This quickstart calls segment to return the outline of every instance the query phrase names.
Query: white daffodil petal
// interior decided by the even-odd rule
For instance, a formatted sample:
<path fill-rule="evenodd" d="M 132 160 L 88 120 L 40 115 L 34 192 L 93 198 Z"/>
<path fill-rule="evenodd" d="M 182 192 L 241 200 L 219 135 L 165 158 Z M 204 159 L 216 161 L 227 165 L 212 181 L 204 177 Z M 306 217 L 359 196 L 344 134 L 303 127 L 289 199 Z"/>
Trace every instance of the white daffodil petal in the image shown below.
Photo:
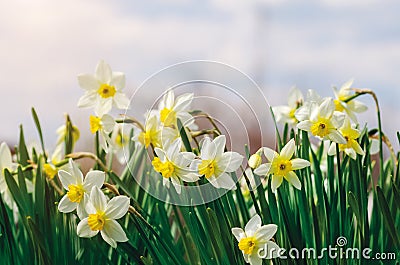
<path fill-rule="evenodd" d="M 266 255 L 265 259 L 271 259 L 279 257 L 280 250 L 281 248 L 275 243 L 271 241 L 267 241 L 264 245 L 265 250 L 267 255 Z"/>
<path fill-rule="evenodd" d="M 111 247 L 116 248 L 117 246 L 117 245 L 116 241 L 107 234 L 104 230 L 105 229 L 101 230 L 101 232 L 100 232 L 102 237 L 104 241 L 108 243 Z"/>
<path fill-rule="evenodd" d="M 240 241 L 241 239 L 245 234 L 245 233 L 242 228 L 232 228 L 231 230 L 233 235 L 234 235 L 237 241 Z"/>
<path fill-rule="evenodd" d="M 331 144 L 328 150 L 328 155 L 332 156 L 336 154 L 336 143 L 331 143 Z"/>
<path fill-rule="evenodd" d="M 116 196 L 109 201 L 106 207 L 105 212 L 106 216 L 112 219 L 118 219 L 124 216 L 127 212 L 129 208 L 130 202 L 129 198 L 126 196 Z"/>
<path fill-rule="evenodd" d="M 310 115 L 310 110 L 308 106 L 304 106 L 303 104 L 303 106 L 297 109 L 294 114 L 297 120 L 300 121 L 308 120 Z"/>
<path fill-rule="evenodd" d="M 296 173 L 292 171 L 290 171 L 285 177 L 288 182 L 293 185 L 296 189 L 300 190 L 302 185 L 301 184 L 301 183 Z"/>
<path fill-rule="evenodd" d="M 88 172 L 83 183 L 85 190 L 90 191 L 94 185 L 95 187 L 101 188 L 104 183 L 105 179 L 105 172 L 104 172 L 97 170 L 93 170 L 89 172 Z"/>
<path fill-rule="evenodd" d="M 83 183 L 83 175 L 77 164 L 70 158 L 69 161 L 70 172 L 73 177 L 75 178 L 76 184 L 80 184 Z"/>
<path fill-rule="evenodd" d="M 106 197 L 104 194 L 98 187 L 94 186 L 93 185 L 90 195 L 90 201 L 94 207 L 97 211 L 104 211 L 106 207 L 107 201 Z"/>
<path fill-rule="evenodd" d="M 68 172 L 64 170 L 59 170 L 58 173 L 59 178 L 64 189 L 69 190 L 68 186 L 72 184 L 76 184 L 76 179 Z"/>
<path fill-rule="evenodd" d="M 114 95 L 113 100 L 115 104 L 118 109 L 126 110 L 129 109 L 130 100 L 129 99 L 124 93 L 118 92 Z"/>
<path fill-rule="evenodd" d="M 348 101 L 348 105 L 351 110 L 357 113 L 359 113 L 364 112 L 368 110 L 368 107 L 363 103 L 359 101 L 353 100 L 349 102 Z"/>
<path fill-rule="evenodd" d="M 278 156 L 278 153 L 274 150 L 271 149 L 267 147 L 263 147 L 263 152 L 266 157 L 269 160 L 267 161 L 272 161 L 274 158 Z"/>
<path fill-rule="evenodd" d="M 322 117 L 328 119 L 331 117 L 335 109 L 335 107 L 334 102 L 332 98 L 326 98 L 321 104 L 319 107 L 318 112 L 320 117 Z"/>
<path fill-rule="evenodd" d="M 243 159 L 243 156 L 235 152 L 224 152 L 221 157 L 217 162 L 222 170 L 226 172 L 231 172 L 235 171 L 239 168 L 242 163 Z"/>
<path fill-rule="evenodd" d="M 361 147 L 357 142 L 355 142 L 352 147 L 353 147 L 354 150 L 359 154 L 363 156 L 364 154 L 365 156 L 365 153 Z"/>
<path fill-rule="evenodd" d="M 64 195 L 63 197 L 58 204 L 58 209 L 60 212 L 67 213 L 71 212 L 75 210 L 77 206 L 77 203 L 73 202 L 71 202 L 67 195 Z"/>
<path fill-rule="evenodd" d="M 87 213 L 85 208 L 87 203 L 88 195 L 85 193 L 83 198 L 82 198 L 81 202 L 77 204 L 76 208 L 78 217 L 82 220 L 84 218 L 88 216 L 88 213 Z"/>
<path fill-rule="evenodd" d="M 178 177 L 174 176 L 175 177 L 171 177 L 171 181 L 175 189 L 178 194 L 181 194 L 181 191 L 182 187 L 180 183 L 180 181 Z"/>
<path fill-rule="evenodd" d="M 172 108 L 174 104 L 174 93 L 172 89 L 170 89 L 164 96 L 162 101 L 164 102 L 164 108 L 172 109 Z"/>
<path fill-rule="evenodd" d="M 307 167 L 311 165 L 309 161 L 303 159 L 297 158 L 291 160 L 292 168 L 294 170 L 302 169 L 303 168 Z"/>
<path fill-rule="evenodd" d="M 88 224 L 88 218 L 86 218 L 82 220 L 78 223 L 77 230 L 77 234 L 79 237 L 83 237 L 88 238 L 92 237 L 98 234 L 98 231 L 95 231 L 91 230 Z"/>
<path fill-rule="evenodd" d="M 76 78 L 78 78 L 78 82 L 81 88 L 82 88 L 89 91 L 98 89 L 100 85 L 98 81 L 93 74 L 81 74 Z"/>
<path fill-rule="evenodd" d="M 162 161 L 164 161 L 166 157 L 165 155 L 165 151 L 160 148 L 156 147 L 155 150 L 154 150 L 158 158 Z"/>
<path fill-rule="evenodd" d="M 250 265 L 262 265 L 262 260 L 258 255 L 258 253 L 253 253 L 248 256 L 249 258 Z"/>
<path fill-rule="evenodd" d="M 115 127 L 115 123 L 116 124 L 112 116 L 105 114 L 101 119 L 103 130 L 106 134 L 108 134 L 112 132 Z"/>
<path fill-rule="evenodd" d="M 121 72 L 112 72 L 112 76 L 111 80 L 110 85 L 114 86 L 117 90 L 120 90 L 124 88 L 125 87 L 126 77 L 125 79 L 125 74 Z"/>
<path fill-rule="evenodd" d="M 77 106 L 81 108 L 86 108 L 93 107 L 96 103 L 96 99 L 97 95 L 96 92 L 88 91 L 79 99 Z"/>
<path fill-rule="evenodd" d="M 113 100 L 110 96 L 110 98 L 102 99 L 99 100 L 95 106 L 95 108 L 94 110 L 97 116 L 101 117 L 105 114 L 109 113 L 111 111 L 112 107 Z"/>
<path fill-rule="evenodd" d="M 350 148 L 347 148 L 344 150 L 347 155 L 354 160 L 355 160 L 357 155 L 355 151 L 356 150 L 354 150 Z"/>
<path fill-rule="evenodd" d="M 312 122 L 308 120 L 304 120 L 306 121 L 302 121 L 297 124 L 297 128 L 301 130 L 307 131 L 311 131 Z"/>
<path fill-rule="evenodd" d="M 216 154 L 216 149 L 215 145 L 208 136 L 205 139 L 204 137 L 203 143 L 201 148 L 201 152 L 200 156 L 202 160 L 212 160 L 215 158 Z"/>
<path fill-rule="evenodd" d="M 271 189 L 274 194 L 281 184 L 283 180 L 283 177 L 281 176 L 273 175 L 272 178 L 271 185 Z"/>
<path fill-rule="evenodd" d="M 255 172 L 254 173 L 260 176 L 263 176 L 267 175 L 271 167 L 271 163 L 266 163 L 261 165 L 253 171 Z"/>
<path fill-rule="evenodd" d="M 256 231 L 260 228 L 262 223 L 261 221 L 261 217 L 257 214 L 251 218 L 248 222 L 245 227 L 245 230 L 246 236 L 253 236 Z"/>
<path fill-rule="evenodd" d="M 96 78 L 102 83 L 107 84 L 109 84 L 111 80 L 112 76 L 112 71 L 110 66 L 103 60 L 101 60 L 98 64 L 95 71 Z"/>
<path fill-rule="evenodd" d="M 259 228 L 255 233 L 255 237 L 260 240 L 265 241 L 267 241 L 271 239 L 275 234 L 277 232 L 278 226 L 274 224 L 267 224 L 269 225 L 264 225 Z"/>
<path fill-rule="evenodd" d="M 226 173 L 222 173 L 222 174 L 215 178 L 215 180 L 218 184 L 219 187 L 224 189 L 233 190 L 236 188 L 235 183 L 230 175 Z"/>
<path fill-rule="evenodd" d="M 12 163 L 12 157 L 11 152 L 8 146 L 5 142 L 2 142 L 0 146 L 0 167 L 2 171 L 6 166 L 7 167 L 9 167 Z M 2 176 L 3 172 L 2 172 L 0 173 Z"/>
<path fill-rule="evenodd" d="M 341 144 L 346 144 L 347 142 L 346 140 L 341 133 L 334 129 L 332 130 L 331 130 L 328 136 L 329 139 L 334 142 Z"/>
<path fill-rule="evenodd" d="M 226 143 L 226 139 L 225 135 L 221 135 L 217 137 L 213 140 L 214 147 L 216 150 L 215 155 L 219 155 L 223 153 L 225 148 Z"/>
<path fill-rule="evenodd" d="M 280 153 L 280 157 L 287 160 L 291 160 L 289 159 L 293 156 L 295 149 L 295 144 L 294 139 L 291 139 L 282 149 Z"/>
<path fill-rule="evenodd" d="M 118 242 L 124 242 L 128 241 L 128 239 L 124 231 L 121 226 L 117 221 L 113 220 L 108 220 L 105 224 L 103 228 L 103 231 L 111 238 Z"/>
<path fill-rule="evenodd" d="M 194 95 L 193 93 L 186 93 L 188 94 L 184 94 L 178 97 L 177 98 L 175 104 L 174 111 L 178 112 L 188 110 L 193 99 Z"/>

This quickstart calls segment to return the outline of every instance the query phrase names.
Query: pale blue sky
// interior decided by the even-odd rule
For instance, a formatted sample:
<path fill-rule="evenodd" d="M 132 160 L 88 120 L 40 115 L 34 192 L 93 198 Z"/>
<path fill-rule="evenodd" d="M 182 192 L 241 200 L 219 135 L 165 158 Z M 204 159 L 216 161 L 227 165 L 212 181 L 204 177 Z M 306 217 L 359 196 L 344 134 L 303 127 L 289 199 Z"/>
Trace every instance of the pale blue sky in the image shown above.
<path fill-rule="evenodd" d="M 35 106 L 42 121 L 49 148 L 55 143 L 55 130 L 63 121 L 63 113 L 70 113 L 74 122 L 81 128 L 83 137 L 89 136 L 88 117 L 91 111 L 77 109 L 76 104 L 83 92 L 77 84 L 76 75 L 83 72 L 93 72 L 99 59 L 105 59 L 115 70 L 125 72 L 127 76 L 127 90 L 128 95 L 152 74 L 169 65 L 189 60 L 200 59 L 219 61 L 233 66 L 248 74 L 261 86 L 272 105 L 284 104 L 290 87 L 296 85 L 305 92 L 310 87 L 325 96 L 331 95 L 331 84 L 339 85 L 353 77 L 357 87 L 366 87 L 376 90 L 381 101 L 384 126 L 393 141 L 400 124 L 395 115 L 400 115 L 399 101 L 400 67 L 400 25 L 398 15 L 400 3 L 396 1 L 275 1 L 271 0 L 243 1 L 212 0 L 204 1 L 175 0 L 171 1 L 52 1 L 48 0 L 28 1 L 0 1 L 0 52 L 1 92 L 3 101 L 0 105 L 1 120 L 0 141 L 16 142 L 20 122 L 26 127 L 28 139 L 37 138 L 30 115 L 30 107 Z M 368 120 L 372 125 L 376 124 L 371 111 L 360 118 Z M 372 101 L 365 97 L 364 102 L 371 105 Z"/>

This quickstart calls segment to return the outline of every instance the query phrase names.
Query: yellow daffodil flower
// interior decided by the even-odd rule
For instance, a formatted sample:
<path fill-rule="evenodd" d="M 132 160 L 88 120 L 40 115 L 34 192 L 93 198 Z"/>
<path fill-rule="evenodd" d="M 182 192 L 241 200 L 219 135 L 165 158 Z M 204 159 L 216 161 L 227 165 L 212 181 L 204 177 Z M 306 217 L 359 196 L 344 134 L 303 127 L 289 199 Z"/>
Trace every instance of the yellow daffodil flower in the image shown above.
<path fill-rule="evenodd" d="M 77 210 L 78 217 L 82 219 L 86 214 L 85 209 L 85 205 L 89 195 L 90 190 L 95 186 L 100 188 L 103 184 L 105 179 L 105 173 L 101 171 L 95 170 L 88 172 L 85 178 L 75 162 L 71 158 L 69 161 L 69 168 L 66 170 L 59 170 L 58 175 L 60 179 L 62 186 L 67 190 L 67 194 L 63 196 L 58 205 L 58 210 L 61 212 L 68 213 Z"/>
<path fill-rule="evenodd" d="M 120 72 L 112 72 L 111 67 L 101 59 L 96 68 L 95 74 L 82 74 L 78 75 L 78 81 L 81 88 L 85 90 L 85 94 L 79 99 L 78 107 L 88 108 L 93 106 L 97 116 L 102 116 L 110 111 L 114 105 L 119 109 L 127 109 L 129 106 L 129 100 L 122 91 L 125 85 L 125 75 Z"/>
<path fill-rule="evenodd" d="M 104 241 L 106 241 L 111 247 L 116 248 L 117 246 L 117 242 L 124 242 L 129 241 L 125 233 L 120 224 L 115 220 L 122 218 L 127 212 L 129 208 L 130 202 L 129 198 L 126 196 L 117 196 L 108 201 L 107 197 L 103 193 L 98 186 L 93 186 L 92 188 L 86 205 L 87 217 L 81 220 L 78 225 L 77 230 L 78 236 L 83 237 L 90 238 L 100 233 Z"/>
<path fill-rule="evenodd" d="M 267 158 L 269 162 L 261 165 L 253 171 L 258 175 L 272 175 L 271 190 L 275 193 L 277 189 L 281 184 L 284 178 L 297 189 L 301 190 L 301 183 L 297 175 L 294 171 L 300 169 L 310 166 L 310 162 L 306 160 L 298 158 L 292 159 L 295 149 L 295 143 L 293 139 L 292 139 L 284 146 L 279 154 L 275 151 L 269 148 L 264 147 L 264 153 Z"/>
<path fill-rule="evenodd" d="M 338 129 L 343 123 L 344 115 L 335 111 L 335 106 L 332 98 L 325 98 L 319 106 L 315 105 L 311 111 L 310 117 L 306 120 L 300 122 L 297 126 L 299 129 L 311 132 L 313 135 L 318 137 L 324 140 L 327 139 L 337 143 L 343 144 L 347 143 L 345 139 Z"/>
<path fill-rule="evenodd" d="M 353 159 L 356 159 L 357 154 L 361 155 L 365 154 L 361 147 L 357 141 L 360 135 L 360 132 L 351 125 L 350 120 L 349 118 L 346 118 L 344 122 L 342 127 L 339 130 L 346 140 L 346 144 L 339 144 L 339 151 L 343 151 L 349 156 Z M 328 151 L 328 155 L 335 155 L 336 153 L 336 144 L 332 143 Z"/>
<path fill-rule="evenodd" d="M 236 171 L 241 165 L 243 160 L 243 156 L 236 152 L 224 152 L 226 143 L 226 139 L 224 135 L 220 135 L 213 140 L 207 137 L 204 140 L 201 149 L 200 160 L 194 160 L 191 166 L 193 169 L 197 169 L 200 175 L 204 175 L 207 180 L 216 188 L 233 189 L 235 188 L 235 183 L 232 178 L 228 173 Z"/>
<path fill-rule="evenodd" d="M 244 230 L 241 228 L 232 228 L 231 230 L 233 234 L 238 242 L 238 247 L 242 252 L 246 263 L 250 263 L 252 265 L 262 265 L 262 258 L 266 259 L 270 259 L 278 257 L 279 252 L 280 248 L 276 243 L 271 240 L 275 234 L 277 230 L 278 226 L 274 224 L 262 225 L 261 217 L 258 215 L 253 216 L 246 225 Z"/>
<path fill-rule="evenodd" d="M 182 145 L 181 139 L 176 139 L 171 145 L 167 146 L 166 150 L 159 148 L 155 148 L 155 152 L 157 156 L 153 159 L 152 164 L 155 170 L 161 174 L 163 178 L 163 185 L 169 188 L 171 181 L 177 193 L 180 194 L 182 189 L 181 180 L 187 182 L 196 182 L 199 178 L 199 174 L 189 168 L 189 166 L 195 158 L 195 154 L 190 152 L 180 152 Z"/>

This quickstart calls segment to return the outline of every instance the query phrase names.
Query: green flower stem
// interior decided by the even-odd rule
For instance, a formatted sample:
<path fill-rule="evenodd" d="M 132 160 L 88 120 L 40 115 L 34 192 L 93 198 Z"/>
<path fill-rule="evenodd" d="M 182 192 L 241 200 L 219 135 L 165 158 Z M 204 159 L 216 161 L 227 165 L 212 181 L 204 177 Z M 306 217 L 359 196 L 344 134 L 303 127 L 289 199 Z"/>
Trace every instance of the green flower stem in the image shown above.
<path fill-rule="evenodd" d="M 247 186 L 248 186 L 251 197 L 253 201 L 254 206 L 257 214 L 261 216 L 262 216 L 257 200 L 252 187 L 250 181 L 245 172 L 245 171 L 241 165 L 241 169 L 243 173 L 243 175 L 246 181 Z"/>
<path fill-rule="evenodd" d="M 376 106 L 377 116 L 378 122 L 379 142 L 379 168 L 380 176 L 378 184 L 382 186 L 384 182 L 383 177 L 384 172 L 384 168 L 383 163 L 384 165 L 383 154 L 383 136 L 381 120 L 380 109 L 378 99 L 376 95 L 372 90 L 368 89 L 354 89 L 356 93 L 352 96 L 343 101 L 348 102 L 356 98 L 361 95 L 368 94 L 372 96 Z"/>
<path fill-rule="evenodd" d="M 340 155 L 339 144 L 336 144 L 336 153 L 337 163 L 338 183 L 338 191 L 340 195 L 339 200 L 340 209 L 339 216 L 340 223 L 339 224 L 340 234 L 344 233 L 343 226 L 343 225 L 345 218 L 346 204 L 345 189 L 343 181 L 343 177 L 342 175 Z"/>

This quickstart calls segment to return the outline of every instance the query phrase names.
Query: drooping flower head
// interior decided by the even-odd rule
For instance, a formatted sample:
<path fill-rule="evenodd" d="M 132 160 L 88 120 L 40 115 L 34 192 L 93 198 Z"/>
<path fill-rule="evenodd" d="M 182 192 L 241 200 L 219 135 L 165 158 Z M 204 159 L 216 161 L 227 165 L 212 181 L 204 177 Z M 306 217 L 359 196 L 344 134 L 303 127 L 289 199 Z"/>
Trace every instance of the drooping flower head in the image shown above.
<path fill-rule="evenodd" d="M 292 139 L 284 146 L 279 154 L 275 151 L 269 148 L 265 147 L 264 149 L 264 153 L 269 162 L 261 165 L 253 171 L 258 175 L 272 175 L 271 186 L 271 190 L 275 193 L 277 189 L 281 184 L 284 178 L 297 189 L 301 189 L 301 183 L 297 175 L 294 171 L 300 169 L 310 166 L 310 162 L 306 160 L 298 158 L 292 159 L 295 149 L 295 143 L 293 139 Z"/>
<path fill-rule="evenodd" d="M 89 238 L 94 236 L 100 233 L 104 241 L 114 248 L 117 248 L 117 242 L 124 242 L 129 241 L 125 233 L 120 224 L 115 220 L 121 218 L 128 212 L 130 199 L 126 196 L 117 196 L 108 201 L 108 199 L 101 190 L 97 186 L 93 186 L 90 192 L 90 196 L 85 207 L 88 216 L 80 221 L 77 228 L 77 236 Z"/>
<path fill-rule="evenodd" d="M 342 112 L 347 114 L 353 122 L 357 122 L 357 120 L 356 113 L 360 113 L 364 112 L 368 109 L 366 105 L 361 102 L 354 99 L 351 100 L 347 102 L 345 101 L 354 95 L 354 92 L 351 87 L 353 83 L 353 78 L 345 83 L 341 86 L 340 90 L 339 90 L 335 87 L 333 88 L 335 95 L 336 99 L 334 100 L 335 108 L 336 111 Z"/>
<path fill-rule="evenodd" d="M 131 127 L 129 127 L 125 124 L 116 124 L 112 134 L 111 137 L 111 147 L 116 157 L 120 164 L 123 164 L 128 162 L 129 155 L 130 149 L 129 151 L 130 139 L 130 131 Z"/>
<path fill-rule="evenodd" d="M 339 130 L 343 136 L 345 138 L 346 142 L 345 144 L 339 144 L 339 151 L 343 151 L 349 156 L 353 159 L 356 159 L 357 154 L 361 155 L 365 154 L 361 147 L 357 141 L 358 137 L 359 139 L 360 134 L 359 130 L 358 130 L 351 125 L 350 120 L 347 116 L 342 126 Z M 328 155 L 332 155 L 336 154 L 336 145 L 337 144 L 333 143 L 329 146 Z"/>
<path fill-rule="evenodd" d="M 154 147 L 158 147 L 160 148 L 167 143 L 171 143 L 179 137 L 179 133 L 176 133 L 176 130 L 172 128 L 164 126 L 157 118 L 157 115 L 154 115 L 154 113 L 149 113 L 149 116 L 145 123 L 144 130 L 134 135 L 133 140 L 137 141 L 147 148 L 151 145 Z"/>
<path fill-rule="evenodd" d="M 100 136 L 99 140 L 100 142 L 101 147 L 106 151 L 104 152 L 108 152 L 109 148 L 112 143 L 111 139 L 109 135 L 113 130 L 115 126 L 115 122 L 113 118 L 109 115 L 108 114 L 104 114 L 104 115 L 100 117 L 98 116 L 90 115 L 89 122 L 90 126 L 90 130 L 92 134 L 98 132 Z"/>
<path fill-rule="evenodd" d="M 300 90 L 296 87 L 294 87 L 290 90 L 288 100 L 288 104 L 287 106 L 285 105 L 273 107 L 273 110 L 276 117 L 277 122 L 292 124 L 297 124 L 298 122 L 297 118 L 295 117 L 295 113 L 298 108 L 303 104 L 303 95 Z"/>
<path fill-rule="evenodd" d="M 228 173 L 236 171 L 241 165 L 243 160 L 243 156 L 236 152 L 225 152 L 226 138 L 224 135 L 221 135 L 212 140 L 208 136 L 204 140 L 201 149 L 200 159 L 193 161 L 191 167 L 198 170 L 199 174 L 204 176 L 213 186 L 217 188 L 232 189 L 235 187 L 235 183 L 232 178 Z"/>
<path fill-rule="evenodd" d="M 278 226 L 274 224 L 262 225 L 261 217 L 258 215 L 253 216 L 246 225 L 244 230 L 241 228 L 232 228 L 232 232 L 238 242 L 238 248 L 242 251 L 244 258 L 246 262 L 252 265 L 262 265 L 262 257 L 266 259 L 270 259 L 278 257 L 279 252 L 280 248 L 276 243 L 271 240 L 275 234 L 277 230 Z"/>
<path fill-rule="evenodd" d="M 105 173 L 101 171 L 95 170 L 88 172 L 85 178 L 83 178 L 83 174 L 74 161 L 71 158 L 69 161 L 69 168 L 66 170 L 59 170 L 58 175 L 63 186 L 67 190 L 67 194 L 63 196 L 58 205 L 58 210 L 61 212 L 68 213 L 77 210 L 78 217 L 81 219 L 86 215 L 85 209 L 85 205 L 88 199 L 89 193 L 94 186 L 100 188 L 104 183 L 105 177 Z"/>
<path fill-rule="evenodd" d="M 87 107 L 85 108 L 93 107 L 97 116 L 102 116 L 110 111 L 113 105 L 120 109 L 127 109 L 129 105 L 129 100 L 122 91 L 125 86 L 125 75 L 120 72 L 112 72 L 111 67 L 101 59 L 96 68 L 95 74 L 82 74 L 78 75 L 78 81 L 80 86 L 85 90 L 85 94 L 79 99 L 78 107 Z"/>

